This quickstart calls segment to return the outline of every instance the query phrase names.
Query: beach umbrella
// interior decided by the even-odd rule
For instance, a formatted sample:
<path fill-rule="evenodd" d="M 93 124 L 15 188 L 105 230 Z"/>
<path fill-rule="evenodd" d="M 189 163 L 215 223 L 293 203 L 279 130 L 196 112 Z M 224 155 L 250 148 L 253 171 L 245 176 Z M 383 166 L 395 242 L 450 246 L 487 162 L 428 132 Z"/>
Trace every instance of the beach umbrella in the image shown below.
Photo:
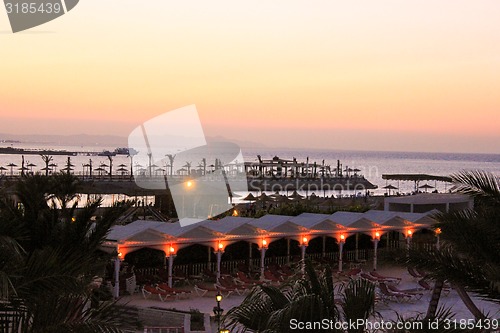
<path fill-rule="evenodd" d="M 300 195 L 295 189 L 294 191 L 289 197 L 290 199 L 295 200 L 299 200 L 304 198 L 304 196 Z"/>
<path fill-rule="evenodd" d="M 96 167 L 95 171 L 99 172 L 100 176 L 104 170 L 105 172 L 105 169 L 101 167 L 97 168 Z"/>
<path fill-rule="evenodd" d="M 393 190 L 399 189 L 391 184 L 388 185 L 383 187 L 384 189 L 388 190 L 389 195 L 390 195 L 390 191 Z"/>
<path fill-rule="evenodd" d="M 428 184 L 424 184 L 424 185 L 418 187 L 421 189 L 425 189 L 427 193 L 428 188 L 429 189 L 435 188 L 434 187 Z"/>
<path fill-rule="evenodd" d="M 13 174 L 13 168 L 16 167 L 17 167 L 17 165 L 13 163 L 9 163 L 11 164 L 6 165 L 11 168 L 11 177 Z"/>
<path fill-rule="evenodd" d="M 0 166 L 0 173 L 3 174 L 5 170 L 6 171 L 8 169 L 2 166 Z"/>
<path fill-rule="evenodd" d="M 37 166 L 36 165 L 32 163 L 28 163 L 30 164 L 26 164 L 28 165 L 26 166 L 30 168 L 30 172 L 34 171 L 33 170 L 33 167 Z"/>
<path fill-rule="evenodd" d="M 117 166 L 119 167 L 117 168 L 124 168 L 128 165 L 123 164 L 121 164 Z"/>
<path fill-rule="evenodd" d="M 255 196 L 251 193 L 249 193 L 249 194 L 241 200 L 246 201 L 255 201 L 257 200 Z"/>
<path fill-rule="evenodd" d="M 119 172 L 123 173 L 121 174 L 123 175 L 129 171 L 125 168 L 123 167 L 122 167 L 120 168 L 119 168 L 115 171 Z"/>

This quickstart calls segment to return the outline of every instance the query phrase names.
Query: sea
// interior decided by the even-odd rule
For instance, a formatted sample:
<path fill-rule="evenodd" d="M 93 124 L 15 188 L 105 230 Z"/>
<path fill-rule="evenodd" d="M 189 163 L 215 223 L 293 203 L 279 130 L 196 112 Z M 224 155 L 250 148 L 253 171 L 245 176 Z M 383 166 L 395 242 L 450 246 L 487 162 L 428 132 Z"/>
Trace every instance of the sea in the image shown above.
<path fill-rule="evenodd" d="M 309 158 L 309 164 L 328 165 L 335 169 L 338 160 L 342 165 L 342 169 L 359 169 L 358 174 L 363 176 L 379 188 L 370 192 L 375 195 L 383 195 L 388 191 L 382 188 L 390 184 L 398 188 L 397 192 L 404 193 L 409 193 L 415 190 L 415 182 L 389 181 L 382 179 L 383 174 L 426 174 L 442 176 L 448 176 L 466 170 L 482 170 L 500 176 L 500 154 L 445 153 L 407 152 L 331 150 L 280 148 L 260 148 L 241 148 L 242 156 L 246 162 L 258 162 L 257 155 L 261 155 L 262 159 L 271 159 L 275 156 L 285 159 L 291 159 L 296 158 L 298 162 L 305 162 Z M 108 160 L 107 156 L 96 156 L 90 154 L 107 150 L 112 151 L 116 148 L 104 145 L 84 146 L 66 146 L 58 144 L 31 142 L 33 143 L 0 143 L 0 147 L 9 147 L 29 149 L 46 149 L 76 151 L 84 153 L 69 158 L 74 167 L 73 173 L 80 175 L 89 171 L 83 166 L 92 160 L 94 170 L 100 166 L 107 170 Z M 0 154 L 0 165 L 7 169 L 2 172 L 6 175 L 12 174 L 19 174 L 22 161 L 22 155 L 12 154 Z M 30 167 L 30 171 L 39 172 L 45 165 L 39 155 L 24 155 L 25 165 L 32 163 L 37 166 Z M 431 181 L 426 184 L 432 186 L 428 191 L 446 192 L 451 188 L 452 184 L 437 181 Z M 121 164 L 126 165 L 125 169 L 130 170 L 130 159 L 125 155 L 117 155 L 113 157 L 114 170 Z M 55 171 L 62 169 L 67 165 L 68 156 L 54 155 L 52 163 L 56 164 Z M 159 169 L 169 161 L 155 161 Z M 188 161 L 176 161 L 176 168 L 181 167 Z M 201 161 L 191 160 L 192 167 L 196 168 Z M 360 194 L 346 192 L 341 195 L 353 195 Z M 134 168 L 143 167 L 134 162 Z M 215 162 L 207 160 L 207 166 Z M 8 167 L 12 162 L 16 167 Z M 325 193 L 329 195 L 339 195 L 334 193 Z"/>

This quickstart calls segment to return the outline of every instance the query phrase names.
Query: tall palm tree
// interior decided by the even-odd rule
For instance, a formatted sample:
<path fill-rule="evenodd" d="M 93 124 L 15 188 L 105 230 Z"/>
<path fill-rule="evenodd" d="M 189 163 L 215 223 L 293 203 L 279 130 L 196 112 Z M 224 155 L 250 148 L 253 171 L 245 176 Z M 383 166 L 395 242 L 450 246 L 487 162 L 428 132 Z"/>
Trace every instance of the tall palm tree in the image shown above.
<path fill-rule="evenodd" d="M 98 222 L 91 221 L 101 203 L 100 199 L 89 203 L 77 213 L 75 204 L 70 205 L 71 198 L 75 198 L 75 178 L 67 174 L 61 174 L 53 178 L 37 175 L 25 177 L 16 184 L 16 195 L 21 205 L 16 205 L 7 195 L 0 198 L 0 279 L 0 313 L 4 322 L 12 331 L 26 333 L 65 332 L 120 332 L 120 315 L 122 311 L 113 304 L 92 301 L 97 295 L 94 287 L 95 276 L 102 276 L 110 257 L 99 251 L 99 247 L 115 220 L 129 204 L 118 205 L 106 211 Z M 60 206 L 55 205 L 56 200 Z"/>
<path fill-rule="evenodd" d="M 500 243 L 500 180 L 497 176 L 481 171 L 465 171 L 452 176 L 459 192 L 472 196 L 475 201 L 474 209 L 438 214 L 436 218 L 438 222 L 435 228 L 440 228 L 441 232 L 440 236 L 441 244 L 440 249 L 435 249 L 424 252 L 420 251 L 412 251 L 406 262 L 426 270 L 436 279 L 435 289 L 432 297 L 427 316 L 431 317 L 435 316 L 439 301 L 441 287 L 444 280 L 448 280 L 452 283 L 467 307 L 476 318 L 485 318 L 469 296 L 468 292 L 477 293 L 482 297 L 493 302 L 500 303 Z"/>
<path fill-rule="evenodd" d="M 175 154 L 167 154 L 166 157 L 168 157 L 170 165 L 170 175 L 173 176 L 174 161 L 176 156 Z"/>
<path fill-rule="evenodd" d="M 280 288 L 269 286 L 256 287 L 239 306 L 229 310 L 223 319 L 226 327 L 230 328 L 231 332 L 291 332 L 298 331 L 291 325 L 293 318 L 299 322 L 320 322 L 325 319 L 329 321 L 338 322 L 349 320 L 366 319 L 373 314 L 375 297 L 374 286 L 371 282 L 364 280 L 351 281 L 346 288 L 340 300 L 342 312 L 336 307 L 335 290 L 331 271 L 328 267 L 322 274 L 318 275 L 310 262 L 306 262 L 306 276 Z M 349 330 L 350 333 L 362 332 L 362 330 Z M 334 330 L 328 330 L 328 332 L 342 332 Z"/>
<path fill-rule="evenodd" d="M 49 166 L 51 163 L 53 159 L 53 157 L 49 155 L 41 155 L 41 157 L 43 161 L 45 164 L 45 169 L 44 167 L 45 173 L 45 175 L 48 176 L 49 172 Z"/>

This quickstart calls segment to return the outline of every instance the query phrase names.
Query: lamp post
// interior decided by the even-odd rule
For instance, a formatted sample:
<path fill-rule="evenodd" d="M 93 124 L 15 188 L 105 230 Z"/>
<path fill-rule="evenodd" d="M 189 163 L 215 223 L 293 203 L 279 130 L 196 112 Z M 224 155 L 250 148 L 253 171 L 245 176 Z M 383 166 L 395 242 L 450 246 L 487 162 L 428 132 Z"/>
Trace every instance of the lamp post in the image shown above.
<path fill-rule="evenodd" d="M 218 291 L 216 295 L 216 298 L 217 306 L 214 307 L 213 310 L 217 324 L 217 332 L 221 332 L 221 317 L 224 310 L 220 307 L 220 302 L 221 302 L 223 297 L 222 296 L 220 293 L 220 291 Z"/>
<path fill-rule="evenodd" d="M 170 288 L 172 288 L 173 282 L 173 265 L 175 254 L 175 248 L 172 246 L 170 246 L 167 252 L 168 264 L 168 284 Z"/>
<path fill-rule="evenodd" d="M 261 272 L 260 276 L 261 280 L 264 280 L 265 262 L 265 253 L 268 247 L 268 243 L 266 239 L 262 239 L 260 248 L 261 254 L 261 259 L 260 268 Z"/>
<path fill-rule="evenodd" d="M 411 239 L 413 234 L 412 230 L 407 230 L 406 235 L 407 254 L 408 257 L 409 255 L 411 244 Z"/>
<path fill-rule="evenodd" d="M 380 233 L 378 232 L 376 232 L 374 237 L 372 241 L 373 241 L 374 245 L 374 249 L 373 264 L 373 270 L 376 271 L 377 267 L 377 253 L 378 243 L 380 239 Z"/>
<path fill-rule="evenodd" d="M 343 247 L 345 243 L 345 235 L 343 234 L 340 235 L 339 248 L 339 260 L 338 271 L 341 272 L 342 272 L 343 260 Z"/>
<path fill-rule="evenodd" d="M 306 273 L 305 272 L 305 257 L 306 249 L 308 245 L 308 238 L 306 237 L 302 237 L 301 242 L 301 256 L 302 260 L 301 269 L 302 274 Z"/>
<path fill-rule="evenodd" d="M 439 250 L 440 250 L 440 238 L 441 230 L 440 228 L 436 228 L 435 230 L 436 238 L 437 238 L 436 245 L 436 249 Z"/>
<path fill-rule="evenodd" d="M 216 276 L 217 282 L 219 282 L 221 274 L 221 258 L 224 251 L 224 246 L 222 242 L 220 240 L 218 243 L 216 255 L 217 255 L 217 269 Z"/>

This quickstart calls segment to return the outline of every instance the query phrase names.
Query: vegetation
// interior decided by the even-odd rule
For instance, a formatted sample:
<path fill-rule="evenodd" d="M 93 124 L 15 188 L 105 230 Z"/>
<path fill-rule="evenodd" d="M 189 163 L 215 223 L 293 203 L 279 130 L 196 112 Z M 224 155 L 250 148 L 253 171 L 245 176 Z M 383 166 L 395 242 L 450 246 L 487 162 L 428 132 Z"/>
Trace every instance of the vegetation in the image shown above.
<path fill-rule="evenodd" d="M 13 196 L 3 193 L 0 203 L 0 326 L 3 331 L 28 333 L 89 332 L 120 332 L 120 327 L 133 324 L 129 316 L 121 316 L 123 309 L 115 304 L 102 301 L 102 290 L 99 286 L 110 256 L 100 251 L 99 247 L 117 217 L 127 208 L 128 204 L 123 203 L 107 210 L 99 220 L 93 221 L 97 208 L 101 205 L 101 200 L 90 201 L 82 208 L 77 211 L 78 201 L 77 191 L 79 186 L 78 180 L 69 174 L 59 174 L 52 177 L 37 175 L 25 177 L 16 184 L 14 191 L 16 202 Z"/>
<path fill-rule="evenodd" d="M 435 249 L 427 251 L 412 251 L 409 258 L 404 261 L 408 264 L 427 270 L 431 277 L 436 279 L 436 285 L 427 315 L 428 319 L 436 316 L 443 281 L 447 280 L 452 283 L 467 307 L 477 319 L 484 317 L 469 296 L 467 292 L 473 292 L 490 301 L 500 303 L 500 181 L 498 177 L 482 171 L 468 171 L 451 176 L 461 192 L 473 196 L 475 200 L 475 206 L 473 210 L 458 211 L 436 216 L 438 222 L 435 228 L 440 228 L 441 245 L 439 250 Z"/>
<path fill-rule="evenodd" d="M 372 283 L 366 280 L 353 280 L 348 283 L 338 299 L 335 298 L 335 286 L 333 282 L 331 270 L 327 267 L 321 274 L 316 273 L 311 263 L 306 261 L 306 275 L 290 284 L 281 287 L 263 286 L 256 287 L 245 299 L 241 305 L 230 310 L 223 318 L 224 324 L 232 332 L 292 332 L 297 331 L 291 323 L 292 319 L 301 322 L 320 322 L 324 320 L 335 322 L 345 322 L 349 320 L 366 319 L 374 313 L 375 287 Z M 322 332 L 344 332 L 333 329 L 315 329 L 309 331 Z M 348 333 L 362 332 L 350 329 Z M 340 311 L 336 304 L 340 303 Z"/>

